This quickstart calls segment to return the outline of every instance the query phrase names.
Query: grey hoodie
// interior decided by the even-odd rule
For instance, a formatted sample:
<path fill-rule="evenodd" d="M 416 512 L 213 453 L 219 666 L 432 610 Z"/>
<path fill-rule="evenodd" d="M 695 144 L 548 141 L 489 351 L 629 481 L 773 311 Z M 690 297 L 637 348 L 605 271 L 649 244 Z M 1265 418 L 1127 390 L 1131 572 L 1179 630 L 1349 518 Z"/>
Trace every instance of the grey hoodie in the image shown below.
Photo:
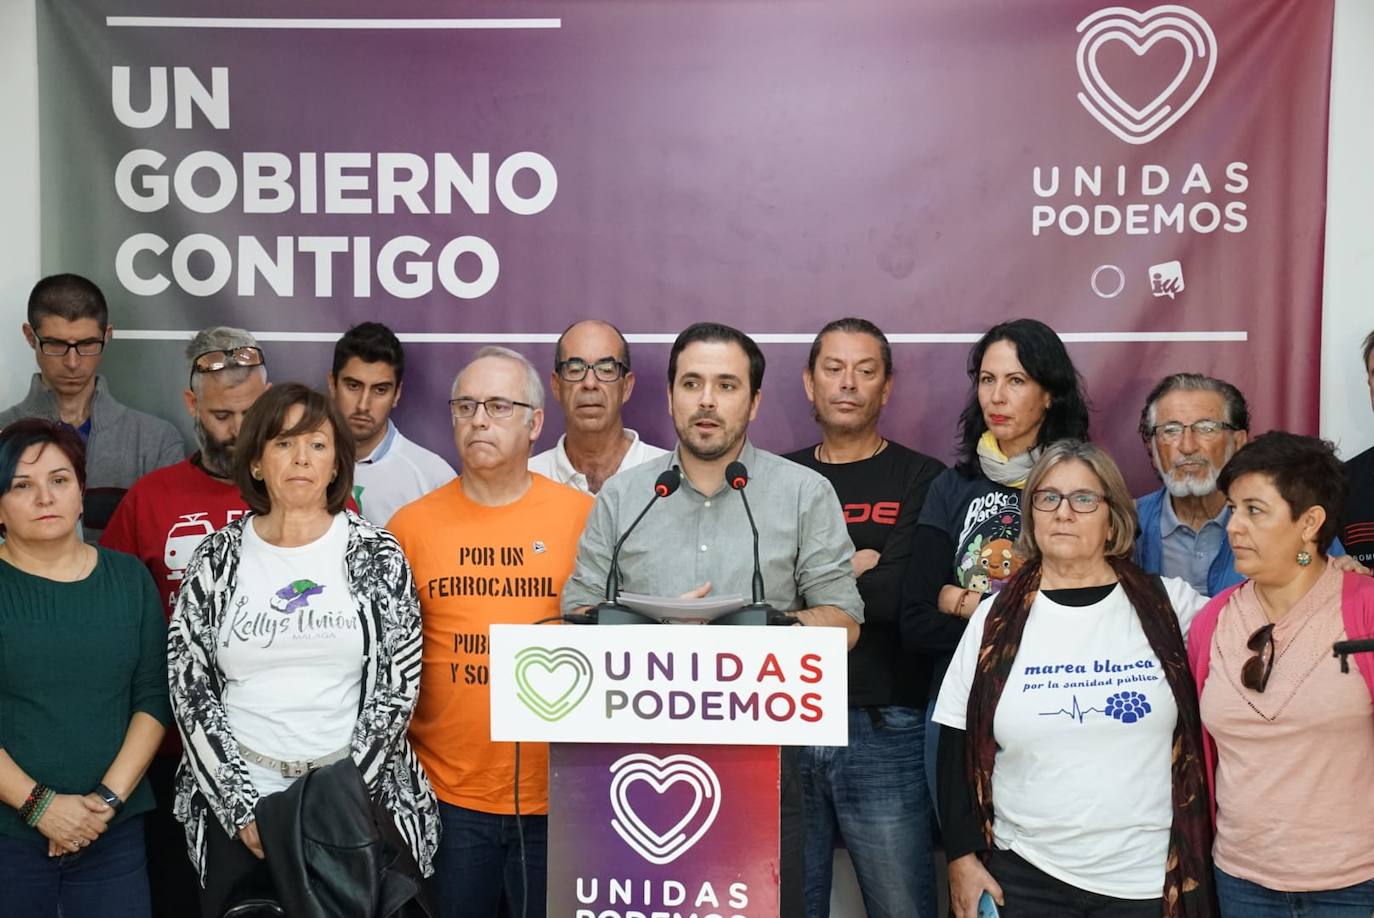
<path fill-rule="evenodd" d="M 184 441 L 176 428 L 167 421 L 122 405 L 110 394 L 104 377 L 97 375 L 91 410 L 91 428 L 86 446 L 87 491 L 83 521 L 84 538 L 91 543 L 96 542 L 123 493 L 139 478 L 155 469 L 181 461 L 187 454 Z M 21 418 L 38 417 L 54 421 L 61 421 L 57 398 L 42 381 L 41 374 L 35 373 L 27 396 L 19 403 L 0 413 L 0 429 Z"/>

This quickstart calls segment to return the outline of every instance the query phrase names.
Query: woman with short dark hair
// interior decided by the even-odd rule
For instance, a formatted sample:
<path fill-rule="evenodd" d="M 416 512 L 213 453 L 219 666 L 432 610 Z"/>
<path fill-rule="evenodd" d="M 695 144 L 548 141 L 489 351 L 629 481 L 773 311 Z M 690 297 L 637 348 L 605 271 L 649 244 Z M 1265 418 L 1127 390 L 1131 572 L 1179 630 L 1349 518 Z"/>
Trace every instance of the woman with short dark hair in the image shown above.
<path fill-rule="evenodd" d="M 419 613 L 410 569 L 395 538 L 345 508 L 350 495 L 354 453 L 351 433 L 331 401 L 320 393 L 293 382 L 267 390 L 246 414 L 235 448 L 233 476 L 253 512 L 207 537 L 193 553 L 171 622 L 168 661 L 173 707 L 186 751 L 178 774 L 177 817 L 186 824 L 191 857 L 202 877 L 204 914 L 213 918 L 245 893 L 274 898 L 254 810 L 261 797 L 287 789 L 305 771 L 352 757 L 374 801 L 388 810 L 424 874 L 428 874 L 438 835 L 437 803 L 405 735 L 418 693 L 421 639 Z"/>
<path fill-rule="evenodd" d="M 1374 637 L 1374 580 L 1338 569 L 1326 558 L 1346 497 L 1346 478 L 1330 444 L 1315 438 L 1274 431 L 1247 443 L 1223 468 L 1218 483 L 1233 511 L 1226 530 L 1239 572 L 1248 579 L 1211 600 L 1189 633 L 1189 655 L 1200 698 L 1210 779 L 1214 788 L 1216 832 L 1214 854 L 1219 901 L 1225 918 L 1264 918 L 1305 914 L 1320 918 L 1366 917 L 1374 911 L 1374 796 L 1369 793 L 1370 766 L 1374 761 L 1374 655 L 1357 654 L 1353 671 L 1345 672 L 1331 651 L 1336 641 Z"/>
<path fill-rule="evenodd" d="M 73 429 L 40 418 L 12 422 L 0 434 L 0 608 L 0 798 L 9 806 L 0 812 L 0 910 L 9 918 L 145 918 L 151 913 L 142 816 L 155 805 L 144 775 L 170 720 L 165 673 L 166 632 L 155 585 L 143 565 L 129 555 L 85 544 L 77 533 L 86 480 L 84 445 Z"/>

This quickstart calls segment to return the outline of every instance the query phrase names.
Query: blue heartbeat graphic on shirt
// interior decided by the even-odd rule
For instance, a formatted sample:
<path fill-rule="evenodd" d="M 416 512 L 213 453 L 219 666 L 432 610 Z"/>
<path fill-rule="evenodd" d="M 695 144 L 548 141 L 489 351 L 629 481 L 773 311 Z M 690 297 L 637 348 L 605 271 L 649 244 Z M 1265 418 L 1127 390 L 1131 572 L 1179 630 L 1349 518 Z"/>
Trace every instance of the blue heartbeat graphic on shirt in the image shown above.
<path fill-rule="evenodd" d="M 1066 715 L 1082 724 L 1087 713 L 1106 713 L 1104 708 L 1091 707 L 1084 709 L 1080 708 L 1076 695 L 1072 696 L 1072 710 L 1062 708 L 1056 711 L 1050 712 L 1040 712 L 1039 716 L 1051 716 Z"/>

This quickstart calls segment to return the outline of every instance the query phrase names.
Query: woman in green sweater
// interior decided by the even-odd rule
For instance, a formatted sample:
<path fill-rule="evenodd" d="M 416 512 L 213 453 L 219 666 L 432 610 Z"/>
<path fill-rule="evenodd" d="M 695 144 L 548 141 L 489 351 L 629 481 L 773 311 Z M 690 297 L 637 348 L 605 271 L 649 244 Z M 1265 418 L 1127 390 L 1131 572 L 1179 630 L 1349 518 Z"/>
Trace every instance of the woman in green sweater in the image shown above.
<path fill-rule="evenodd" d="M 0 896 L 6 918 L 148 918 L 150 907 L 141 814 L 153 808 L 153 797 L 143 776 L 170 719 L 165 666 L 166 627 L 154 584 L 145 568 L 131 556 L 84 544 L 77 533 L 85 480 L 84 444 L 73 430 L 44 420 L 24 418 L 0 431 L 0 528 L 6 540 L 0 547 L 0 801 Z"/>

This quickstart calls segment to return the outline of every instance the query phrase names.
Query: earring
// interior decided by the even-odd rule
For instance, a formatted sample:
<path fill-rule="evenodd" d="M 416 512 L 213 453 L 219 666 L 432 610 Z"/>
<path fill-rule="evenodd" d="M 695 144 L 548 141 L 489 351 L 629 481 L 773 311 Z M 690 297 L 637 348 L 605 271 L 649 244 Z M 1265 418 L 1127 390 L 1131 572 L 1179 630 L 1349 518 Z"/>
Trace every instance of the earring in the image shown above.
<path fill-rule="evenodd" d="M 1311 564 L 1312 558 L 1311 554 L 1305 550 L 1300 550 L 1296 556 L 1296 560 L 1299 566 L 1305 567 Z"/>
<path fill-rule="evenodd" d="M 256 480 L 262 480 L 262 475 L 260 467 L 254 467 L 251 471 L 252 477 Z"/>
<path fill-rule="evenodd" d="M 338 473 L 336 469 L 331 475 L 330 482 L 334 482 L 337 478 Z"/>

